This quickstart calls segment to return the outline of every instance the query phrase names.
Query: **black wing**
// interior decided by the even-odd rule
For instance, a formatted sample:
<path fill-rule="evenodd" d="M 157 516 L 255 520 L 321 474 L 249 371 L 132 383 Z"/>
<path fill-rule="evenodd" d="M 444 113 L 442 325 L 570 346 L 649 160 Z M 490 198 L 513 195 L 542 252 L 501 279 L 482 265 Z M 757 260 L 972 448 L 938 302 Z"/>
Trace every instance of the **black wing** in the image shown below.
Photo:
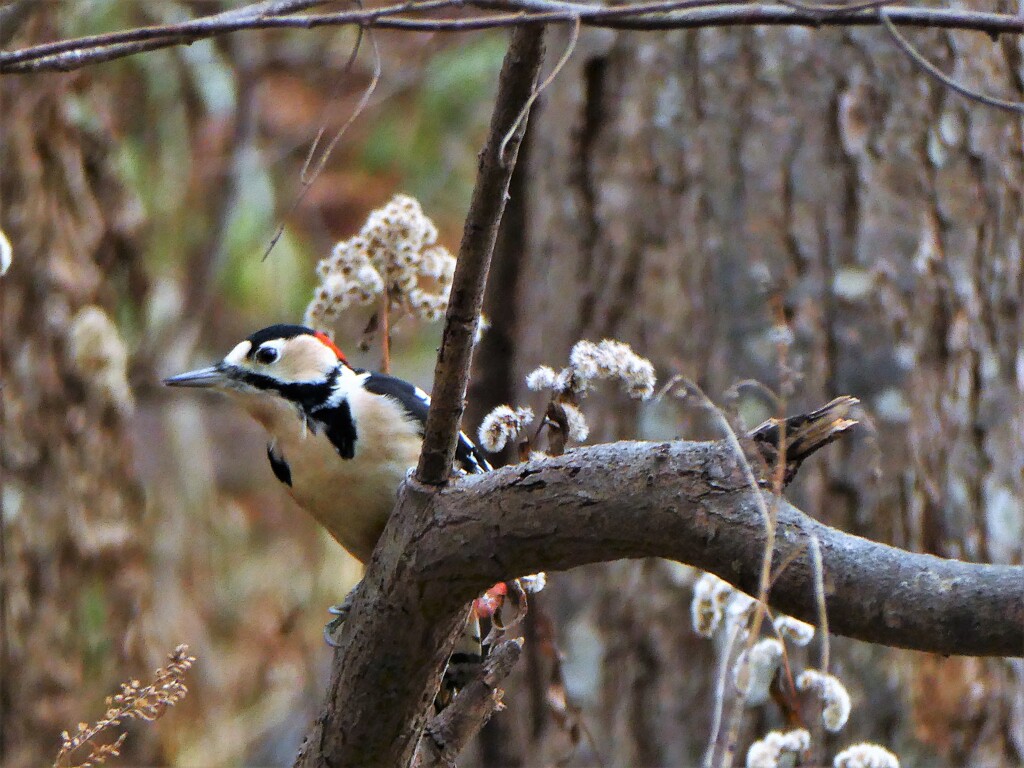
<path fill-rule="evenodd" d="M 374 394 L 392 397 L 399 402 L 408 414 L 418 423 L 422 436 L 430 403 L 430 397 L 425 391 L 404 380 L 377 372 L 370 372 L 364 384 L 365 389 Z M 489 471 L 491 467 L 482 453 L 464 433 L 460 432 L 456 452 L 456 461 L 461 468 L 468 473 L 477 473 Z"/>

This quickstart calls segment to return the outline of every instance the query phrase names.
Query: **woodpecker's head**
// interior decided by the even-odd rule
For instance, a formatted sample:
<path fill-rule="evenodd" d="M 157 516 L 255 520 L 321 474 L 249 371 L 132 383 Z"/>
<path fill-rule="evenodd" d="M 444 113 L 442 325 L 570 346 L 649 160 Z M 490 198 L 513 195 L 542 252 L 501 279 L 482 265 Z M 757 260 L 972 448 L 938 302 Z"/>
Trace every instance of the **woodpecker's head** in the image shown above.
<path fill-rule="evenodd" d="M 164 384 L 171 386 L 213 388 L 234 394 L 251 395 L 266 395 L 282 397 L 296 405 L 311 408 L 323 403 L 329 399 L 343 371 L 349 368 L 345 356 L 326 335 L 298 325 L 274 325 L 256 332 L 241 342 L 218 364 L 164 379 Z"/>

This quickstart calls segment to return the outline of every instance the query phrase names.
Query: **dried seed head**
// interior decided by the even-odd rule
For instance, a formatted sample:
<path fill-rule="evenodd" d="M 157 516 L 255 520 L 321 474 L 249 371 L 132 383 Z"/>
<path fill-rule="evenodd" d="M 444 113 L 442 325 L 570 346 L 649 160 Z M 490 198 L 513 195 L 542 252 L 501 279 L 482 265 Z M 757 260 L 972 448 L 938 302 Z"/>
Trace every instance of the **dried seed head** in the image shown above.
<path fill-rule="evenodd" d="M 648 360 L 637 355 L 628 344 L 607 339 L 598 344 L 588 341 L 576 342 L 570 353 L 570 364 L 571 374 L 566 382 L 566 391 L 570 389 L 576 394 L 582 394 L 588 391 L 593 380 L 619 379 L 630 396 L 637 399 L 647 399 L 652 396 L 656 379 L 653 365 Z"/>
<path fill-rule="evenodd" d="M 900 763 L 897 756 L 880 745 L 872 743 L 860 743 L 846 748 L 835 756 L 833 763 L 833 768 L 900 768 Z"/>
<path fill-rule="evenodd" d="M 758 641 L 748 652 L 744 651 L 737 659 L 734 669 L 734 679 L 737 691 L 742 694 L 747 704 L 753 706 L 765 703 L 770 696 L 770 686 L 780 665 L 784 652 L 782 644 L 774 638 L 765 638 Z"/>
<path fill-rule="evenodd" d="M 542 391 L 555 389 L 558 379 L 558 374 L 550 366 L 542 365 L 532 371 L 526 376 L 525 381 L 527 388 L 532 391 Z"/>
<path fill-rule="evenodd" d="M 419 202 L 407 195 L 396 195 L 387 205 L 372 212 L 358 234 L 335 245 L 330 255 L 315 267 L 321 281 L 305 313 L 306 325 L 326 330 L 337 313 L 352 306 L 363 306 L 373 303 L 387 293 L 391 301 L 404 308 L 413 315 L 430 321 L 440 319 L 447 307 L 455 259 L 444 247 L 436 245 L 437 228 L 423 212 Z"/>
<path fill-rule="evenodd" d="M 797 677 L 796 686 L 799 691 L 813 691 L 821 701 L 823 706 L 822 719 L 825 728 L 831 732 L 837 732 L 843 728 L 847 722 L 851 711 L 851 702 L 849 694 L 844 685 L 835 676 L 812 669 L 807 669 Z"/>
<path fill-rule="evenodd" d="M 783 615 L 778 615 L 774 621 L 774 625 L 779 634 L 792 642 L 796 645 L 802 647 L 808 645 L 814 637 L 815 631 L 815 627 L 812 625 L 789 616 Z"/>
<path fill-rule="evenodd" d="M 577 442 L 585 441 L 589 434 L 589 427 L 583 412 L 573 404 L 563 401 L 560 405 L 566 418 L 567 434 L 568 439 Z"/>
<path fill-rule="evenodd" d="M 762 739 L 754 742 L 750 747 L 747 753 L 745 762 L 746 768 L 781 768 L 794 765 L 798 757 L 810 747 L 810 733 L 804 729 L 798 729 L 784 733 L 777 731 L 770 732 Z"/>
<path fill-rule="evenodd" d="M 543 590 L 546 585 L 546 573 L 541 572 L 526 576 L 520 577 L 519 581 L 524 591 L 531 594 L 537 593 Z"/>
<path fill-rule="evenodd" d="M 495 408 L 485 416 L 480 425 L 478 432 L 479 441 L 484 448 L 492 454 L 500 451 L 533 421 L 534 415 L 530 408 L 518 408 L 514 410 L 505 404 Z"/>
<path fill-rule="evenodd" d="M 691 603 L 691 616 L 693 629 L 698 635 L 708 638 L 712 637 L 720 625 L 723 615 L 723 610 L 734 591 L 730 584 L 710 573 L 705 573 L 695 582 L 693 597 Z"/>
<path fill-rule="evenodd" d="M 4 276 L 10 267 L 13 256 L 13 250 L 9 240 L 3 230 L 0 230 L 0 277 Z"/>

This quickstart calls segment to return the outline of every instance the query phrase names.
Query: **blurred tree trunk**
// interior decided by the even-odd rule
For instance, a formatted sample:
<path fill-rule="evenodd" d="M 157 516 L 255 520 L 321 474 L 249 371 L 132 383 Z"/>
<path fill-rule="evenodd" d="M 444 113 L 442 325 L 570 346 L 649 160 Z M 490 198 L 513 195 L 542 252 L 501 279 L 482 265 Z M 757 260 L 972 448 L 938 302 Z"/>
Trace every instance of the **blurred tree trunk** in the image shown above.
<path fill-rule="evenodd" d="M 125 376 L 126 349 L 113 319 L 139 308 L 122 297 L 142 295 L 133 241 L 140 211 L 115 176 L 114 142 L 103 126 L 104 111 L 120 109 L 101 88 L 89 86 L 87 76 L 0 78 L 3 125 L 0 147 L 0 222 L 14 247 L 13 267 L 0 281 L 0 488 L 2 492 L 0 542 L 0 763 L 10 767 L 49 764 L 60 746 L 60 731 L 99 719 L 107 709 L 103 698 L 117 691 L 119 682 L 151 672 L 158 658 L 147 654 L 140 621 L 151 590 L 145 565 L 142 491 L 133 480 L 125 427 L 133 403 Z M 129 765 L 158 763 L 154 739 L 141 737 L 134 725 L 122 755 Z"/>
<path fill-rule="evenodd" d="M 663 381 L 676 372 L 695 380 L 719 403 L 732 383 L 752 377 L 786 394 L 791 413 L 846 393 L 862 398 L 870 419 L 857 438 L 841 442 L 808 464 L 790 496 L 810 513 L 842 529 L 901 546 L 964 559 L 1020 563 L 1024 538 L 1024 365 L 1021 313 L 1024 294 L 1024 165 L 1020 117 L 971 103 L 919 74 L 880 30 L 732 29 L 645 34 L 586 31 L 571 61 L 548 90 L 533 130 L 528 176 L 528 242 L 519 268 L 514 370 L 524 373 L 539 363 L 560 364 L 574 340 L 615 336 L 653 359 Z M 569 657 L 567 679 L 605 765 L 698 765 L 706 746 L 713 703 L 714 647 L 690 630 L 688 577 L 679 569 L 659 562 L 632 562 L 556 576 L 542 600 L 557 618 L 560 642 Z M 855 697 L 851 723 L 826 751 L 866 738 L 887 744 L 911 764 L 1018 765 L 1024 758 L 1024 678 L 1008 661 L 932 657 L 837 641 L 833 667 Z M 961 33 L 913 32 L 913 37 L 939 66 L 966 84 L 1018 100 L 1024 92 L 1017 42 Z M 713 437 L 707 419 L 669 403 L 632 408 L 610 393 L 588 402 L 592 441 L 637 436 Z M 505 750 L 491 744 L 487 752 L 527 766 L 565 753 L 553 726 L 528 736 L 531 707 L 522 689 L 510 697 Z M 772 704 L 747 712 L 742 743 L 784 724 Z M 770 415 L 763 396 L 740 399 L 741 414 Z M 792 336 L 785 366 L 780 366 L 778 341 Z M 584 745 L 576 762 L 595 764 Z M 519 402 L 533 402 L 518 381 Z"/>

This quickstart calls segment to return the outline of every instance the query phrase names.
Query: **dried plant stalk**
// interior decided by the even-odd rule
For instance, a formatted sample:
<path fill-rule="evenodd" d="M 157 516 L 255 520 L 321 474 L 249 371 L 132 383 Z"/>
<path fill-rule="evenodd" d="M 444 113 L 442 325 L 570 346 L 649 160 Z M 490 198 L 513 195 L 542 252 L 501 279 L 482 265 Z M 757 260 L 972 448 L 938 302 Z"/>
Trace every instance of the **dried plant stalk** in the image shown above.
<path fill-rule="evenodd" d="M 127 736 L 127 732 L 121 732 L 113 742 L 97 745 L 96 738 L 106 731 L 113 729 L 132 719 L 154 721 L 162 716 L 168 708 L 182 700 L 188 691 L 183 678 L 196 659 L 188 653 L 189 647 L 183 644 L 176 647 L 168 657 L 168 663 L 155 671 L 155 680 L 144 688 L 136 678 L 121 685 L 121 692 L 106 698 L 107 710 L 104 716 L 91 726 L 84 722 L 78 724 L 77 730 L 73 735 L 65 730 L 61 735 L 62 744 L 54 762 L 54 768 L 89 768 L 106 763 L 109 757 L 120 755 L 120 749 Z M 76 759 L 76 754 L 86 749 L 88 753 Z"/>

